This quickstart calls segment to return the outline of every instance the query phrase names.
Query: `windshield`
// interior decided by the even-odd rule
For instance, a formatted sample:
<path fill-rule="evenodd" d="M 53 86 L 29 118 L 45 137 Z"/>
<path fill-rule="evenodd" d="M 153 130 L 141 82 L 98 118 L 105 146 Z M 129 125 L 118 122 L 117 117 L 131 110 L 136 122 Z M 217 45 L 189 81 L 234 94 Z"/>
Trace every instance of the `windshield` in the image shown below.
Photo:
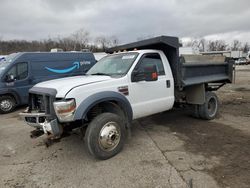
<path fill-rule="evenodd" d="M 115 75 L 122 76 L 126 74 L 131 66 L 135 60 L 137 58 L 138 54 L 137 52 L 129 52 L 131 53 L 126 53 L 110 55 L 103 58 L 94 65 L 87 73 L 87 75 L 106 75 L 111 76 Z"/>
<path fill-rule="evenodd" d="M 14 58 L 16 57 L 17 53 L 12 53 L 14 54 L 11 54 L 6 57 L 2 60 L 1 59 L 0 66 L 0 76 L 8 66 L 9 65 L 12 63 Z"/>

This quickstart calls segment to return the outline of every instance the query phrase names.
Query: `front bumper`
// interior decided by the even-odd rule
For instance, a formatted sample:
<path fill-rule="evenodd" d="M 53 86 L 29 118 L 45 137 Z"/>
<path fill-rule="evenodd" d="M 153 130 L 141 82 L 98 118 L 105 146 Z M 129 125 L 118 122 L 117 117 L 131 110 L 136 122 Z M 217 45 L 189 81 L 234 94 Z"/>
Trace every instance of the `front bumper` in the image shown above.
<path fill-rule="evenodd" d="M 22 112 L 24 113 L 19 113 L 19 114 L 24 121 L 29 125 L 32 127 L 39 129 L 42 129 L 43 125 L 46 120 L 46 118 L 49 116 L 44 113 L 30 113 Z"/>
<path fill-rule="evenodd" d="M 37 128 L 35 129 L 43 130 L 45 134 L 51 134 L 56 137 L 60 137 L 63 131 L 63 129 L 62 125 L 58 123 L 57 119 L 54 119 L 49 121 L 46 119 L 50 116 L 43 113 L 34 113 L 24 112 L 19 114 L 24 121 L 29 125 L 32 127 Z"/>

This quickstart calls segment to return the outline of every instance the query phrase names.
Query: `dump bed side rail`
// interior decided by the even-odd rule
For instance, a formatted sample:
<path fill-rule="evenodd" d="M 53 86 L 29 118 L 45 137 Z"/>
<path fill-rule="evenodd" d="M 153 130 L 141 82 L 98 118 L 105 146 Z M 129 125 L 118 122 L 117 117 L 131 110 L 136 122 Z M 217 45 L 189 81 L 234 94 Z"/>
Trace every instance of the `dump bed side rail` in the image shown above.
<path fill-rule="evenodd" d="M 206 83 L 232 83 L 233 77 L 233 61 L 228 61 L 230 62 L 218 63 L 192 63 L 182 64 L 181 73 L 182 87 L 199 84 Z"/>

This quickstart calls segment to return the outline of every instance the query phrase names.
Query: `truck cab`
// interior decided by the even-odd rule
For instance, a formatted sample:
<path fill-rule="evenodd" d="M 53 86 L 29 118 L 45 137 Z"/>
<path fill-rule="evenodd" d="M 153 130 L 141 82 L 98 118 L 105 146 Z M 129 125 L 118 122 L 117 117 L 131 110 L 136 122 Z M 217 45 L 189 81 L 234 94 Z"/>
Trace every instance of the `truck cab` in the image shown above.
<path fill-rule="evenodd" d="M 216 64 L 204 62 L 200 64 L 191 64 L 183 65 L 179 58 L 178 48 L 179 46 L 178 38 L 170 37 L 161 37 L 121 46 L 114 49 L 110 49 L 111 54 L 103 58 L 97 63 L 83 76 L 71 77 L 48 81 L 40 83 L 31 88 L 29 94 L 29 107 L 25 112 L 20 114 L 27 124 L 35 128 L 33 135 L 47 134 L 51 138 L 60 138 L 63 132 L 77 128 L 82 128 L 87 127 L 85 135 L 85 141 L 86 147 L 90 154 L 99 159 L 107 159 L 119 153 L 123 148 L 127 132 L 130 128 L 132 124 L 132 120 L 165 111 L 173 108 L 174 103 L 182 103 L 194 107 L 194 114 L 204 119 L 211 119 L 215 118 L 218 111 L 218 99 L 211 91 L 218 88 L 226 83 L 231 81 L 231 64 L 225 62 Z M 126 49 L 121 52 L 116 52 L 117 49 Z M 208 84 L 213 82 L 213 86 Z"/>

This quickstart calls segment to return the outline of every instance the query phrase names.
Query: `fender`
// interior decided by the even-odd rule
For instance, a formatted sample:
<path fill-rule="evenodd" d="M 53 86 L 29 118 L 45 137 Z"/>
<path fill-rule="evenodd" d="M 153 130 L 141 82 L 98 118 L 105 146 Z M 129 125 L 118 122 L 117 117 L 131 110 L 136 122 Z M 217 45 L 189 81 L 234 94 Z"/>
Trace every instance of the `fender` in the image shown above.
<path fill-rule="evenodd" d="M 7 94 L 11 95 L 15 98 L 17 105 L 20 105 L 21 104 L 21 100 L 19 95 L 18 94 L 18 93 L 11 89 L 0 89 L 0 95 L 9 95 Z"/>
<path fill-rule="evenodd" d="M 97 93 L 92 95 L 88 97 L 83 101 L 81 103 L 78 107 L 76 111 L 74 116 L 74 120 L 81 120 L 85 118 L 89 110 L 97 104 L 101 102 L 108 101 L 117 101 L 126 114 L 128 118 L 129 123 L 131 123 L 133 118 L 133 113 L 132 108 L 129 101 L 128 100 L 125 96 L 119 93 L 112 91 L 105 91 L 103 92 Z"/>

